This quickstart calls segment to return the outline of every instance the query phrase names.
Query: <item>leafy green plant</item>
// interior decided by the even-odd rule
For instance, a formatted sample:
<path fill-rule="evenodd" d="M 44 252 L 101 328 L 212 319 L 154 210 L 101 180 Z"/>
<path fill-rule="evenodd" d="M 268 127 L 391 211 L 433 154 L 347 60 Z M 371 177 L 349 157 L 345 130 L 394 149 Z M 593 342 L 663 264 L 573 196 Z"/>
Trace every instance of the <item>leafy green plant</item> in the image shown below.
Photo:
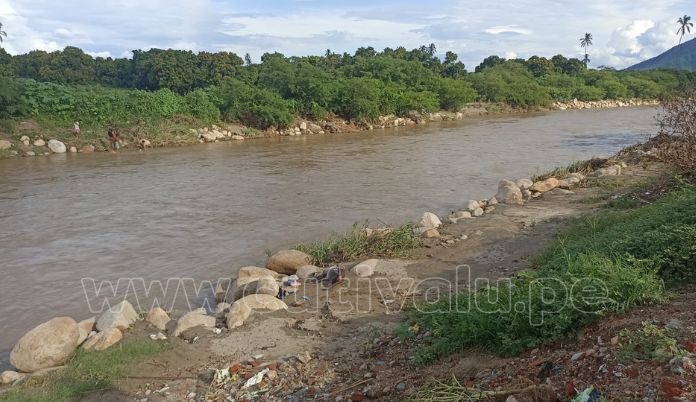
<path fill-rule="evenodd" d="M 619 347 L 616 353 L 617 358 L 624 363 L 630 363 L 636 361 L 644 361 L 651 360 L 663 363 L 668 361 L 675 357 L 688 355 L 687 351 L 678 345 L 677 339 L 670 336 L 668 329 L 658 327 L 653 324 L 647 322 L 643 322 L 641 328 L 636 330 L 624 329 L 619 334 Z"/>

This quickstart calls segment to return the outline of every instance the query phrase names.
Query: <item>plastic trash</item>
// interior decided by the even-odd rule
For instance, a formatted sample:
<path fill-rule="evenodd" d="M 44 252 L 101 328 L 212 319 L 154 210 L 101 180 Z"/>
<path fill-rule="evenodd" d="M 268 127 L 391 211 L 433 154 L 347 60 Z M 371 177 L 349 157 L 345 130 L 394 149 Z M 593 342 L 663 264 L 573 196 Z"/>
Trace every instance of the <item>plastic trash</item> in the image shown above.
<path fill-rule="evenodd" d="M 584 390 L 573 399 L 572 402 L 599 402 L 602 398 L 602 393 L 594 389 L 594 386 L 590 386 Z"/>
<path fill-rule="evenodd" d="M 267 367 L 252 377 L 248 379 L 246 383 L 240 388 L 245 389 L 255 385 L 261 382 L 262 381 L 264 376 L 270 371 Z"/>

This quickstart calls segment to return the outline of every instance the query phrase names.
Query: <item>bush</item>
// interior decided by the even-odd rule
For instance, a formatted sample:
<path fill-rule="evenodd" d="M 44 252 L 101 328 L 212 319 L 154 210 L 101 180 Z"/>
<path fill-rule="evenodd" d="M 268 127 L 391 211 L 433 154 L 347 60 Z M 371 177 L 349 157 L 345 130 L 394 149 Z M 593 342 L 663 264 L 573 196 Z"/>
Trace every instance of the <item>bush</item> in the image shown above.
<path fill-rule="evenodd" d="M 228 78 L 220 85 L 217 95 L 221 103 L 220 108 L 225 118 L 232 120 L 237 120 L 247 125 L 264 129 L 271 127 L 282 128 L 288 127 L 293 120 L 292 109 L 290 103 L 280 97 L 277 93 L 249 85 L 236 79 Z"/>
<path fill-rule="evenodd" d="M 185 100 L 188 114 L 196 118 L 206 122 L 214 122 L 220 119 L 220 112 L 216 105 L 211 100 L 207 92 L 201 89 L 197 89 L 189 93 L 185 96 Z"/>
<path fill-rule="evenodd" d="M 439 96 L 439 105 L 441 109 L 447 110 L 455 112 L 460 110 L 468 103 L 474 102 L 478 95 L 469 82 L 459 79 L 445 79 L 447 78 L 439 80 L 437 92 Z"/>

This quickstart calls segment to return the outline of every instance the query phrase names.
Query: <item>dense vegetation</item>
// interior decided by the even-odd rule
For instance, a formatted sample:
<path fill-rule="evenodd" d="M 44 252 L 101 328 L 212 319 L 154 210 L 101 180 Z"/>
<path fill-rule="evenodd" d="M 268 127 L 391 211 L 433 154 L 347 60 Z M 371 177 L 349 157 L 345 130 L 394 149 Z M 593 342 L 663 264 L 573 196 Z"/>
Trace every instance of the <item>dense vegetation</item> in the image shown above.
<path fill-rule="evenodd" d="M 670 69 L 679 69 L 683 70 L 696 71 L 696 39 L 693 39 L 672 48 L 661 54 L 653 58 L 644 61 L 628 68 L 630 70 Z"/>
<path fill-rule="evenodd" d="M 412 321 L 418 328 L 431 332 L 430 344 L 421 348 L 415 356 L 416 363 L 425 363 L 445 354 L 467 347 L 482 346 L 504 355 L 510 355 L 575 333 L 585 325 L 609 313 L 622 311 L 636 305 L 661 301 L 665 296 L 663 280 L 670 285 L 696 281 L 696 187 L 685 185 L 652 204 L 635 209 L 612 210 L 578 221 L 536 260 L 538 269 L 521 273 L 507 285 L 493 286 L 470 292 L 466 291 L 431 305 L 427 305 L 412 314 Z"/>
<path fill-rule="evenodd" d="M 535 56 L 527 60 L 507 60 L 494 56 L 486 59 L 469 74 L 455 53 L 447 52 L 443 60 L 435 56 L 436 48 L 432 45 L 408 51 L 404 48 L 389 49 L 379 52 L 370 47 L 358 49 L 354 54 L 336 54 L 329 51 L 323 56 L 287 57 L 277 53 L 266 53 L 256 65 L 230 52 L 213 53 L 155 49 L 134 52 L 132 59 L 95 58 L 74 47 L 51 53 L 36 51 L 13 57 L 0 48 L 0 120 L 29 118 L 63 124 L 78 120 L 87 125 L 121 124 L 157 121 L 179 115 L 202 122 L 237 121 L 258 128 L 287 127 L 297 115 L 315 120 L 334 115 L 353 121 L 369 121 L 386 114 L 407 115 L 414 112 L 425 113 L 443 109 L 455 111 L 474 101 L 497 102 L 520 108 L 543 106 L 554 100 L 592 100 L 626 98 L 654 98 L 665 93 L 686 88 L 695 80 L 696 74 L 676 71 L 621 72 L 609 70 L 588 70 L 580 60 L 556 56 L 550 59 Z"/>

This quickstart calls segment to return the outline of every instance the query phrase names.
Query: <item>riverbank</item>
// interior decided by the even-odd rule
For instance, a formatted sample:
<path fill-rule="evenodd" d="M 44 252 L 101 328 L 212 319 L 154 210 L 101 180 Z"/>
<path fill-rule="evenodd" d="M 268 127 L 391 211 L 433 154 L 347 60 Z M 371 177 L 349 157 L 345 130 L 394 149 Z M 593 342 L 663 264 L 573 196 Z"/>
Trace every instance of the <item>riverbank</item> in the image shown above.
<path fill-rule="evenodd" d="M 155 359 L 156 364 L 143 363 L 130 368 L 130 376 L 113 391 L 100 392 L 86 398 L 132 398 L 152 400 L 201 400 L 206 396 L 236 394 L 271 400 L 282 395 L 302 400 L 316 395 L 326 400 L 373 398 L 380 400 L 402 400 L 422 386 L 430 374 L 444 379 L 442 365 L 416 371 L 411 368 L 408 345 L 416 346 L 425 341 L 419 333 L 414 343 L 404 342 L 388 334 L 404 320 L 403 308 L 428 299 L 430 289 L 442 294 L 450 294 L 452 284 L 467 286 L 456 279 L 454 266 L 469 264 L 474 277 L 497 279 L 527 268 L 533 256 L 540 252 L 566 224 L 568 218 L 601 212 L 600 206 L 608 200 L 624 200 L 632 186 L 644 185 L 647 178 L 659 176 L 663 170 L 658 164 L 644 170 L 639 164 L 624 168 L 618 160 L 596 162 L 582 169 L 590 178 L 567 174 L 553 181 L 502 183 L 496 198 L 471 202 L 447 218 L 454 223 L 440 226 L 435 216 L 425 214 L 421 223 L 423 247 L 412 250 L 409 260 L 352 261 L 338 261 L 345 270 L 346 281 L 327 289 L 307 282 L 273 314 L 255 311 L 242 320 L 243 324 L 230 330 L 225 329 L 238 321 L 240 310 L 234 310 L 215 321 L 202 311 L 178 320 L 176 326 L 187 320 L 222 329 L 217 333 L 203 329 L 181 330 L 181 340 L 168 336 L 173 350 Z M 145 338 L 157 332 L 148 322 L 138 321 L 125 337 Z M 649 148 L 624 157 L 628 162 L 647 163 L 655 154 Z M 478 360 L 467 363 L 470 369 L 482 370 L 484 360 L 502 365 L 503 361 L 485 355 Z M 269 260 L 268 268 L 310 262 L 300 255 L 301 261 L 292 263 L 280 257 Z M 261 386 L 241 387 L 258 372 L 262 381 Z M 304 249 L 316 257 L 321 247 L 311 246 Z M 361 286 L 360 278 L 365 279 L 371 286 Z M 378 236 L 394 232 L 376 231 Z"/>
<path fill-rule="evenodd" d="M 505 104 L 492 104 L 480 103 L 468 105 L 459 112 L 413 113 L 405 117 L 392 115 L 380 116 L 375 122 L 369 123 L 360 122 L 356 123 L 337 118 L 315 121 L 300 119 L 295 121 L 289 128 L 280 130 L 272 128 L 264 131 L 234 123 L 213 125 L 206 127 L 197 127 L 186 121 L 165 121 L 154 127 L 148 126 L 139 126 L 116 128 L 122 139 L 122 151 L 140 151 L 152 148 L 173 147 L 228 141 L 239 141 L 280 136 L 290 136 L 337 134 L 416 126 L 445 121 L 460 121 L 470 118 L 486 116 L 497 116 L 553 110 L 596 109 L 627 107 L 656 106 L 660 102 L 652 100 L 630 99 L 628 100 L 611 100 L 591 102 L 580 102 L 576 100 L 568 102 L 554 102 L 549 108 L 527 109 L 513 108 Z M 0 158 L 44 156 L 54 153 L 89 153 L 110 151 L 110 146 L 105 134 L 108 127 L 100 127 L 83 130 L 78 139 L 69 127 L 44 127 L 33 121 L 19 122 L 11 135 L 0 133 Z"/>

